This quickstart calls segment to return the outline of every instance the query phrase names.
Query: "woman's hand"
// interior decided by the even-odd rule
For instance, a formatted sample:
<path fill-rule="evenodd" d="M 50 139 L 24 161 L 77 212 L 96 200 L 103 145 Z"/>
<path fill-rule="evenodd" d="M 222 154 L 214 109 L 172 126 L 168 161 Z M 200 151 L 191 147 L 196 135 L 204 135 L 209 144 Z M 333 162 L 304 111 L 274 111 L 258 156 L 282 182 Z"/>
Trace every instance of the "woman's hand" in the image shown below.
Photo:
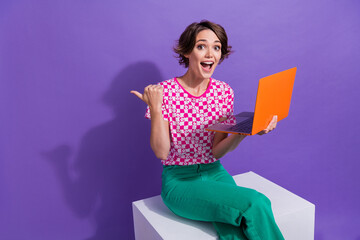
<path fill-rule="evenodd" d="M 150 109 L 154 109 L 161 110 L 161 108 L 163 100 L 163 86 L 159 85 L 149 85 L 144 89 L 144 93 L 142 94 L 138 92 L 133 90 L 134 91 L 130 91 L 148 105 Z"/>
<path fill-rule="evenodd" d="M 256 134 L 260 135 L 263 135 L 268 133 L 275 129 L 277 124 L 277 115 L 273 116 L 273 117 L 271 121 L 267 127 L 267 128 Z"/>

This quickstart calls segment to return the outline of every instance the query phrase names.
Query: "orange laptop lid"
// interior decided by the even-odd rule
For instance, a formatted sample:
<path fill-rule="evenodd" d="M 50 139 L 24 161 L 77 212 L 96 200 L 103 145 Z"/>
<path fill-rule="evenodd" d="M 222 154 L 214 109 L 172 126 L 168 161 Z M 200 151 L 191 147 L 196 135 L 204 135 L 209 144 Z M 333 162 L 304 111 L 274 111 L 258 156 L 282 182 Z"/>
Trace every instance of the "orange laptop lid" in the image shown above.
<path fill-rule="evenodd" d="M 274 115 L 278 115 L 278 122 L 288 116 L 294 82 L 296 71 L 296 67 L 290 69 L 265 77 L 259 80 L 258 90 L 257 95 L 255 108 L 255 112 L 243 112 L 234 116 L 237 122 L 233 125 L 218 123 L 205 129 L 211 131 L 247 135 L 254 135 L 267 128 Z"/>
<path fill-rule="evenodd" d="M 252 135 L 257 133 L 263 130 L 267 127 L 271 120 L 274 115 L 278 115 L 278 122 L 288 116 L 295 76 L 297 68 L 295 67 L 263 78 L 259 82 L 256 103 L 254 114 L 253 124 L 252 131 Z"/>

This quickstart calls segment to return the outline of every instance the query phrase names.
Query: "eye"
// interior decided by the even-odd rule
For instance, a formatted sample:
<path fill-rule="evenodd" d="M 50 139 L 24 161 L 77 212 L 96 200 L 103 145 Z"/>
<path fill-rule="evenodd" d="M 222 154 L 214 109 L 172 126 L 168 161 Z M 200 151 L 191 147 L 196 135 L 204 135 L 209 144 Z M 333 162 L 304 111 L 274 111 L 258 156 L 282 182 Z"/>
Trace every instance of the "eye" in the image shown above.
<path fill-rule="evenodd" d="M 204 45 L 201 44 L 196 47 L 200 50 L 201 50 L 205 49 L 205 45 Z"/>
<path fill-rule="evenodd" d="M 213 48 L 217 51 L 221 50 L 221 47 L 220 46 L 216 46 Z"/>

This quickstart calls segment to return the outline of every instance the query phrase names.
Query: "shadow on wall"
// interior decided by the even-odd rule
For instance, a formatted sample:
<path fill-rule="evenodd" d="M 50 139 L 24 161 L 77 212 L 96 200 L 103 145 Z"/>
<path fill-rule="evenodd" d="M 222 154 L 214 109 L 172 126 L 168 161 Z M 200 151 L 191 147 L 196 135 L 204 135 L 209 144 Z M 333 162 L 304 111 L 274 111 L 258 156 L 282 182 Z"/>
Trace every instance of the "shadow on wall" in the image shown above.
<path fill-rule="evenodd" d="M 61 182 L 66 200 L 70 207 L 79 217 L 94 220 L 95 225 L 94 236 L 87 238 L 89 240 L 134 239 L 131 201 L 137 200 L 159 194 L 161 189 L 161 166 L 160 161 L 156 159 L 150 147 L 149 141 L 150 127 L 150 121 L 144 118 L 146 106 L 140 99 L 130 93 L 130 90 L 136 90 L 140 92 L 150 83 L 156 83 L 163 80 L 158 68 L 150 62 L 138 62 L 123 69 L 113 81 L 109 89 L 103 96 L 104 103 L 114 109 L 114 119 L 92 128 L 82 137 L 78 152 L 71 164 L 71 148 L 67 145 L 61 145 L 50 151 L 43 154 L 46 159 L 52 164 L 57 175 Z"/>

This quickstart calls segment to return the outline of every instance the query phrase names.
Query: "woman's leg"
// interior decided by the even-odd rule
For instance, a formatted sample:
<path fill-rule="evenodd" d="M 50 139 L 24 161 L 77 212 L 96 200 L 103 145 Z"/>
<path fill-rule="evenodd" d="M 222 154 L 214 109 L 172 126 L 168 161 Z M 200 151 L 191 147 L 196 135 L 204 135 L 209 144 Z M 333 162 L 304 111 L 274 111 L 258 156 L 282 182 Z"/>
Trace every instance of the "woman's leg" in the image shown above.
<path fill-rule="evenodd" d="M 240 227 L 235 226 L 230 224 L 219 222 L 212 222 L 212 223 L 218 234 L 221 240 L 227 240 L 227 239 L 231 240 L 233 239 L 246 240 L 248 239 L 244 233 L 243 229 L 244 223 L 240 223 Z M 237 186 L 236 183 L 231 175 L 220 165 L 220 169 L 217 173 L 213 175 L 212 179 L 220 182 L 227 183 L 232 185 Z"/>
<path fill-rule="evenodd" d="M 273 218 L 270 202 L 264 195 L 254 190 L 237 186 L 229 177 L 227 173 L 219 163 L 211 164 L 188 166 L 177 166 L 166 169 L 164 167 L 162 197 L 165 204 L 176 214 L 183 217 L 196 220 L 216 222 L 214 225 L 221 239 L 246 239 L 245 236 L 249 239 L 283 239 L 283 238 Z"/>

